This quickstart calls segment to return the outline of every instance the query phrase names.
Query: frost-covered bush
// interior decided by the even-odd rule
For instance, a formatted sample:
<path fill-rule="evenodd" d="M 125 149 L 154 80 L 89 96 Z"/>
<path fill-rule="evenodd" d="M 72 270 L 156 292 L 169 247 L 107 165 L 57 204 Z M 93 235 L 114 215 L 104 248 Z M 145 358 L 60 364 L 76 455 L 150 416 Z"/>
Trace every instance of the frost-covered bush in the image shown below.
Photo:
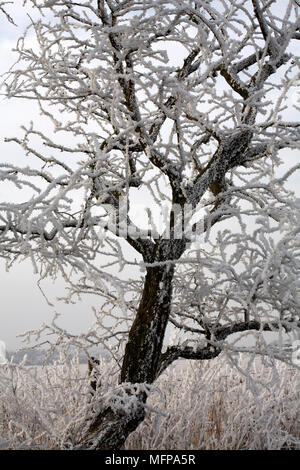
<path fill-rule="evenodd" d="M 277 362 L 271 366 L 270 360 L 258 357 L 254 358 L 247 355 L 241 355 L 237 360 L 237 364 L 245 373 L 239 371 L 222 355 L 213 361 L 181 363 L 167 370 L 160 378 L 157 384 L 163 391 L 163 402 L 155 396 L 148 402 L 155 408 L 159 408 L 165 412 L 165 418 L 151 413 L 126 442 L 126 449 L 200 449 L 207 450 L 218 449 L 300 449 L 300 391 L 298 371 L 282 363 Z"/>
<path fill-rule="evenodd" d="M 39 449 L 58 449 L 63 447 L 65 442 L 79 439 L 81 427 L 80 417 L 86 408 L 87 373 L 82 373 L 79 362 L 75 359 L 71 362 L 63 361 L 58 361 L 52 366 L 31 366 L 10 364 L 0 367 L 0 448 L 18 449 L 22 448 Z"/>
<path fill-rule="evenodd" d="M 147 404 L 146 419 L 126 441 L 124 449 L 300 449 L 300 400 L 299 371 L 279 362 L 271 363 L 269 359 L 244 355 L 236 358 L 234 366 L 231 359 L 222 354 L 219 358 L 206 362 L 180 361 L 166 370 L 155 383 Z M 92 416 L 101 401 L 117 388 L 117 374 L 113 380 L 111 373 L 112 364 L 100 360 L 101 386 L 94 398 L 87 369 L 75 359 L 71 362 L 61 361 L 52 366 L 36 367 L 9 365 L 0 367 L 0 444 L 2 449 L 53 449 L 72 448 L 83 438 L 87 423 L 87 416 Z"/>

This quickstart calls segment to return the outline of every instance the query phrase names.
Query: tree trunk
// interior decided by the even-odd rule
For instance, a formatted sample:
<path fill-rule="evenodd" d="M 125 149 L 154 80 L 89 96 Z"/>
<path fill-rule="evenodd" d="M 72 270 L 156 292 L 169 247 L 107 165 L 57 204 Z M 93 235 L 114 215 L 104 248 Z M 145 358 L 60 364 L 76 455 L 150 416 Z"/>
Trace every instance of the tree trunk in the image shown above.
<path fill-rule="evenodd" d="M 174 265 L 168 265 L 161 267 L 152 267 L 148 268 L 145 280 L 143 293 L 136 317 L 130 330 L 128 342 L 126 346 L 121 375 L 121 382 L 141 383 L 145 382 L 152 383 L 155 379 L 166 327 L 169 318 L 172 294 L 172 281 L 174 273 Z"/>
<path fill-rule="evenodd" d="M 155 380 L 162 348 L 164 336 L 169 317 L 172 297 L 172 283 L 174 272 L 174 265 L 168 264 L 166 265 L 147 268 L 143 292 L 136 316 L 130 331 L 123 362 L 120 379 L 121 383 L 151 383 Z M 87 436 L 78 448 L 81 449 L 86 448 L 102 450 L 115 450 L 121 448 L 129 434 L 134 431 L 143 420 L 145 416 L 144 404 L 147 398 L 145 393 L 137 392 L 134 406 L 128 413 L 121 409 L 117 410 L 112 407 L 107 407 L 94 419 L 89 428 Z M 128 401 L 132 396 L 132 392 L 128 391 Z"/>

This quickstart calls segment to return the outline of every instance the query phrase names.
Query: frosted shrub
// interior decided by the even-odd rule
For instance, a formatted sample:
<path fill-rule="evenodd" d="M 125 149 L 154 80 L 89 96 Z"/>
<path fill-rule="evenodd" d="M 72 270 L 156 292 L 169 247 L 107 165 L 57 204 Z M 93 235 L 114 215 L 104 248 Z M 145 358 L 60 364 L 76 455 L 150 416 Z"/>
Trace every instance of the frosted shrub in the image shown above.
<path fill-rule="evenodd" d="M 17 449 L 23 448 L 38 449 L 58 449 L 62 447 L 64 442 L 78 439 L 82 428 L 81 415 L 86 406 L 87 389 L 88 385 L 87 374 L 82 372 L 78 362 L 75 358 L 72 362 L 58 362 L 52 366 L 30 366 L 9 364 L 0 369 L 0 435 L 2 439 L 2 448 Z"/>
<path fill-rule="evenodd" d="M 275 364 L 276 369 L 259 357 L 255 358 L 247 376 L 238 372 L 223 355 L 213 361 L 180 363 L 167 370 L 160 378 L 157 384 L 163 391 L 163 402 L 155 394 L 149 402 L 152 407 L 164 410 L 165 417 L 149 413 L 144 421 L 126 442 L 126 449 L 182 449 L 186 450 L 199 449 L 207 450 L 212 449 L 300 449 L 300 429 L 299 372 L 279 362 Z M 238 364 L 246 370 L 249 357 L 245 355 L 239 358 Z"/>
<path fill-rule="evenodd" d="M 276 361 L 272 368 L 269 360 L 257 357 L 252 361 L 251 356 L 245 355 L 237 358 L 237 364 L 245 373 L 239 372 L 223 353 L 218 359 L 203 362 L 180 361 L 166 370 L 156 382 L 154 390 L 147 403 L 146 419 L 127 440 L 125 446 L 127 450 L 142 449 L 300 449 L 300 430 L 299 371 Z M 2 449 L 71 449 L 83 438 L 87 423 L 87 416 L 92 416 L 101 395 L 106 396 L 117 384 L 117 375 L 111 375 L 113 364 L 100 360 L 101 387 L 94 399 L 86 366 L 74 359 L 70 362 L 60 361 L 52 366 L 36 367 L 9 364 L 0 368 L 0 445 Z"/>

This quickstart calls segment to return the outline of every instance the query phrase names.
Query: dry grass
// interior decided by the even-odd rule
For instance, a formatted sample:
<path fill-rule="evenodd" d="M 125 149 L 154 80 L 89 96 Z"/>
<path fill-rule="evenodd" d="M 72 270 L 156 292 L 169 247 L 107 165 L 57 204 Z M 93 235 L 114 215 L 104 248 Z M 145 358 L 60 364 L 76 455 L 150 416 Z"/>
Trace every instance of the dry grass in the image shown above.
<path fill-rule="evenodd" d="M 256 358 L 251 369 L 252 381 L 239 373 L 229 365 L 224 356 L 215 360 L 201 364 L 191 362 L 184 368 L 178 366 L 166 372 L 157 385 L 163 390 L 164 396 L 162 402 L 157 395 L 152 397 L 149 402 L 152 407 L 165 411 L 165 418 L 148 412 L 146 419 L 127 440 L 126 449 L 201 449 L 205 450 L 250 449 L 300 449 L 300 401 L 299 372 L 281 363 L 276 364 L 277 373 L 271 368 L 265 365 L 260 358 Z M 244 371 L 247 367 L 247 357 L 239 359 L 244 365 Z"/>
<path fill-rule="evenodd" d="M 160 378 L 155 385 L 159 390 L 150 396 L 148 404 L 158 412 L 148 411 L 145 420 L 128 439 L 125 446 L 127 450 L 138 449 L 175 449 L 179 450 L 208 449 L 300 449 L 300 399 L 299 372 L 279 362 L 272 367 L 258 357 L 253 361 L 246 355 L 240 357 L 238 364 L 247 374 L 243 375 L 222 355 L 213 361 L 197 362 L 180 362 L 166 371 Z M 70 443 L 76 443 L 83 431 L 91 395 L 88 386 L 89 380 L 86 367 L 83 374 L 82 367 L 76 361 L 72 364 L 41 368 L 11 367 L 5 370 L 0 368 L 0 447 L 14 449 L 24 448 L 37 449 L 60 449 L 67 438 Z M 100 366 L 103 378 L 110 369 L 110 365 L 102 362 Z"/>

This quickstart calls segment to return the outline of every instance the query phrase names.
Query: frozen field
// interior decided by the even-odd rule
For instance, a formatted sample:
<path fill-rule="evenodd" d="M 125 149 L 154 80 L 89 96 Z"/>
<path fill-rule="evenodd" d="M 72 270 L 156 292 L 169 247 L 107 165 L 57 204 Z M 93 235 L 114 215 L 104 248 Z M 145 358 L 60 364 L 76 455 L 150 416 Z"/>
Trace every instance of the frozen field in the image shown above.
<path fill-rule="evenodd" d="M 195 362 L 191 361 L 180 361 L 174 366 L 165 371 L 156 383 L 147 405 L 151 407 L 147 412 L 146 419 L 129 438 L 126 443 L 126 449 L 300 449 L 300 401 L 299 372 L 285 364 L 277 363 L 275 368 L 270 367 L 270 363 L 258 358 L 253 361 L 246 355 L 239 358 L 238 367 L 245 373 L 240 372 L 222 356 L 212 361 Z M 75 442 L 82 431 L 83 417 L 87 409 L 87 366 L 82 364 L 72 366 L 13 368 L 5 372 L 6 367 L 1 367 L 0 395 L 1 407 L 0 436 L 9 442 L 12 448 L 52 449 L 59 448 L 66 437 L 71 435 Z M 101 369 L 101 382 L 105 385 L 106 372 L 110 366 L 103 362 Z"/>

